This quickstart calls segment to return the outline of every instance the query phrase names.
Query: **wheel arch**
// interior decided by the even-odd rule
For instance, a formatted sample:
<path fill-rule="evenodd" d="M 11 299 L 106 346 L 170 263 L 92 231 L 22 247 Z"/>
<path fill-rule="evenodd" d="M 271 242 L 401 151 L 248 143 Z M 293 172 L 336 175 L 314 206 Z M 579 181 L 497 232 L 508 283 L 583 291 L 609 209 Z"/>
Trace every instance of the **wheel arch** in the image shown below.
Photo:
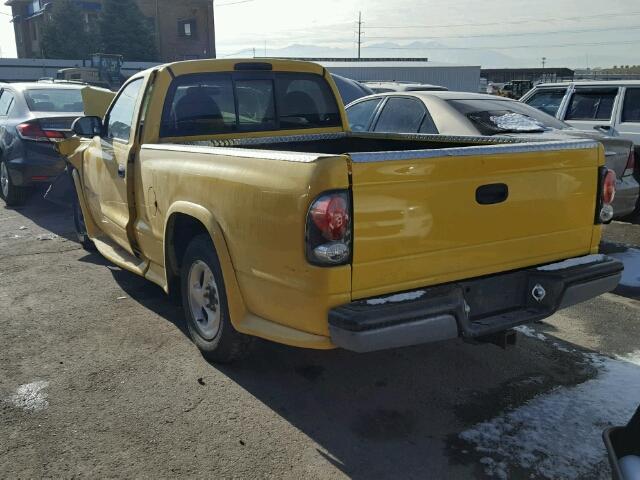
<path fill-rule="evenodd" d="M 203 206 L 187 202 L 180 201 L 173 204 L 167 213 L 164 231 L 164 251 L 166 280 L 169 293 L 179 291 L 179 279 L 182 257 L 191 239 L 200 234 L 208 234 L 214 246 L 222 270 L 231 321 L 236 328 L 247 313 L 235 272 L 232 260 L 222 228 L 212 213 Z"/>

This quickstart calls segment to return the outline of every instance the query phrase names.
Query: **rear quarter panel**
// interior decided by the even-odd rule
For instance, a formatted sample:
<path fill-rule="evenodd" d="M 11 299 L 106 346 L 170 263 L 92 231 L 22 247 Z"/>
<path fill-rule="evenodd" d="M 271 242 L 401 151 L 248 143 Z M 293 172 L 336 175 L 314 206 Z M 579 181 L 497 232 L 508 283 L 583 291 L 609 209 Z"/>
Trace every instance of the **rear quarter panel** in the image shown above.
<path fill-rule="evenodd" d="M 210 213 L 212 225 L 205 225 L 211 232 L 220 231 L 227 249 L 233 270 L 224 273 L 227 287 L 235 282 L 228 276 L 233 275 L 240 290 L 240 300 L 247 313 L 299 330 L 318 335 L 328 335 L 327 314 L 330 307 L 350 302 L 351 266 L 323 268 L 310 265 L 305 258 L 305 220 L 310 201 L 323 191 L 349 187 L 348 165 L 345 157 L 326 157 L 313 161 L 303 155 L 274 152 L 270 159 L 265 151 L 258 154 L 240 154 L 237 150 L 166 145 L 143 145 L 140 156 L 138 177 L 140 182 L 138 201 L 140 214 L 135 226 L 140 247 L 154 264 L 164 265 L 165 229 L 170 212 L 182 212 L 181 204 L 196 205 Z M 239 330 L 243 331 L 243 317 L 231 319 Z"/>

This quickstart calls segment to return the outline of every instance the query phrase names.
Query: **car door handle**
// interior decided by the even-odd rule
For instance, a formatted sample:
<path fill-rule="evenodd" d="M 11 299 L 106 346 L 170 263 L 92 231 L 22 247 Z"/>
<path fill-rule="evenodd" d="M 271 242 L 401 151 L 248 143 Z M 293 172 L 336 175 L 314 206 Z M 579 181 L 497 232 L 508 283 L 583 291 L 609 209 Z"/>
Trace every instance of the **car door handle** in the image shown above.
<path fill-rule="evenodd" d="M 485 205 L 495 204 L 504 202 L 508 197 L 509 193 L 508 186 L 502 183 L 497 183 L 495 184 L 489 184 L 478 187 L 476 191 L 476 200 L 478 204 Z"/>
<path fill-rule="evenodd" d="M 126 169 L 125 165 L 118 165 L 118 176 L 122 178 L 125 178 L 126 174 Z"/>
<path fill-rule="evenodd" d="M 611 126 L 607 125 L 598 125 L 593 128 L 597 130 L 602 130 L 607 131 L 611 130 Z"/>

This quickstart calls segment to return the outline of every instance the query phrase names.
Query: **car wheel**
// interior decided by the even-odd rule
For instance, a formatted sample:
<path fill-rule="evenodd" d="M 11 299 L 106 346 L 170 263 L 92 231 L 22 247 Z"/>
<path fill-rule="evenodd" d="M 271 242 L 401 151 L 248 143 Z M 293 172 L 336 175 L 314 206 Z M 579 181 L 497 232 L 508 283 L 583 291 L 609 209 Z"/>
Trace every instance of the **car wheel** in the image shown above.
<path fill-rule="evenodd" d="M 0 196 L 5 202 L 7 206 L 18 206 L 23 205 L 28 197 L 29 192 L 28 188 L 15 186 L 12 182 L 5 161 L 0 160 Z"/>
<path fill-rule="evenodd" d="M 85 250 L 90 251 L 97 251 L 94 243 L 89 237 L 87 233 L 83 215 L 80 205 L 78 200 L 76 199 L 73 204 L 73 216 L 76 235 L 78 243 L 80 243 Z"/>
<path fill-rule="evenodd" d="M 220 265 L 212 242 L 208 235 L 203 234 L 194 238 L 188 246 L 182 262 L 181 273 L 181 287 L 183 308 L 189 333 L 193 341 L 207 360 L 220 363 L 228 363 L 243 357 L 248 353 L 254 339 L 235 330 L 230 320 L 224 281 Z"/>

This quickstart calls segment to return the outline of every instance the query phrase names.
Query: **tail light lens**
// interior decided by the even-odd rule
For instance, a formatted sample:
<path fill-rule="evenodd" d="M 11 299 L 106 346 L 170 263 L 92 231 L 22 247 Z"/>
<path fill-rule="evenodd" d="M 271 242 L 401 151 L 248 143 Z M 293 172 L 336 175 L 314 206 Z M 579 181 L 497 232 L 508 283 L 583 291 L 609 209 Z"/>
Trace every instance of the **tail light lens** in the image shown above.
<path fill-rule="evenodd" d="M 35 141 L 54 141 L 66 138 L 63 132 L 56 130 L 43 130 L 38 122 L 27 122 L 17 125 L 16 128 L 20 137 L 23 139 Z"/>
<path fill-rule="evenodd" d="M 612 205 L 615 198 L 616 188 L 616 182 L 617 178 L 615 172 L 605 167 L 601 167 L 599 176 L 600 182 L 598 190 L 599 194 L 597 205 L 596 223 L 606 223 L 612 220 L 614 213 Z"/>
<path fill-rule="evenodd" d="M 342 265 L 348 263 L 351 257 L 351 239 L 352 231 L 350 195 L 348 191 L 337 191 L 322 194 L 313 201 L 308 211 L 306 222 L 306 253 L 308 261 L 314 265 L 327 266 Z"/>
<path fill-rule="evenodd" d="M 632 149 L 629 154 L 628 161 L 623 174 L 623 177 L 629 176 L 634 174 L 636 158 L 635 160 L 635 153 L 634 149 Z"/>

